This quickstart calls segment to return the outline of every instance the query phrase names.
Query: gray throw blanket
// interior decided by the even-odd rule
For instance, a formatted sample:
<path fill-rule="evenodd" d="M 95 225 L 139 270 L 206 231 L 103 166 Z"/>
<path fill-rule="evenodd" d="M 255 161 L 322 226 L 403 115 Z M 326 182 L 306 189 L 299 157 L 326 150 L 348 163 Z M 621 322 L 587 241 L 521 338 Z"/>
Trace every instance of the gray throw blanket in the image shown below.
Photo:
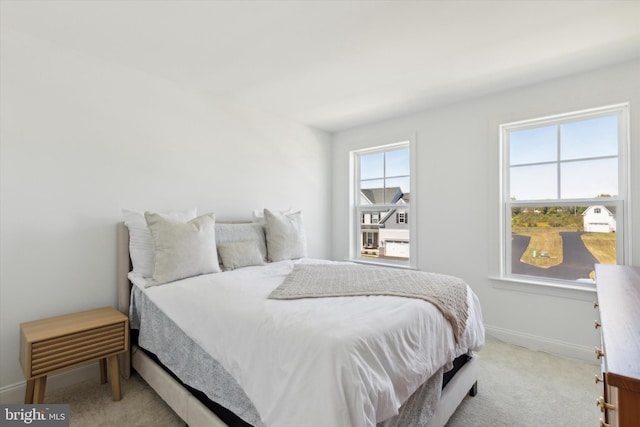
<path fill-rule="evenodd" d="M 435 305 L 451 324 L 457 343 L 465 330 L 468 315 L 467 286 L 464 280 L 451 276 L 418 271 L 349 264 L 330 265 L 296 265 L 281 285 L 271 292 L 269 299 L 292 299 L 330 297 L 378 295 L 398 296 L 422 299 Z"/>

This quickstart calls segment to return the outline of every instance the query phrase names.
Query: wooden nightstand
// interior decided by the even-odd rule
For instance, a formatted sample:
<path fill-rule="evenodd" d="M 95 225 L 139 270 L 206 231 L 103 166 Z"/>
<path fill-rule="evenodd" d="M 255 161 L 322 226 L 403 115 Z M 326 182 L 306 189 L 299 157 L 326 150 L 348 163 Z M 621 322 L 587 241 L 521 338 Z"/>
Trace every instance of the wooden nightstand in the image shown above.
<path fill-rule="evenodd" d="M 112 385 L 113 399 L 117 401 L 121 399 L 118 359 L 117 355 L 128 350 L 129 338 L 128 318 L 113 307 L 97 309 L 23 323 L 20 326 L 20 361 L 27 383 L 25 398 L 25 404 L 43 403 L 47 375 L 99 360 L 100 364 L 101 384 L 107 383 L 107 359 L 109 364 L 110 377 Z"/>

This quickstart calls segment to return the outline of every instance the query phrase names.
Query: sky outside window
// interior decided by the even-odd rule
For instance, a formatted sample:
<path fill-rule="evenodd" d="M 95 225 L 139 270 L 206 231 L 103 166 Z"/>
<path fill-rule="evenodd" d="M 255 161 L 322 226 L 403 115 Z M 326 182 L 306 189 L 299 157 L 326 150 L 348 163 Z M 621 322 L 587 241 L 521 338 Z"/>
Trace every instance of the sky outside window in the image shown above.
<path fill-rule="evenodd" d="M 410 189 L 410 158 L 409 147 L 399 149 L 360 155 L 360 189 L 366 189 L 400 187 L 403 193 L 409 193 Z"/>
<path fill-rule="evenodd" d="M 562 185 L 561 198 L 593 198 L 603 194 L 607 194 L 613 196 L 618 194 L 618 158 L 608 158 L 587 161 L 571 162 L 562 165 L 561 172 Z"/>
<path fill-rule="evenodd" d="M 607 116 L 597 118 L 549 126 L 513 131 L 509 133 L 510 182 L 510 195 L 513 200 L 546 200 L 555 199 L 594 198 L 601 194 L 618 195 L 618 116 Z"/>
<path fill-rule="evenodd" d="M 618 123 L 617 116 L 607 116 L 599 118 L 569 123 L 561 125 L 561 135 L 562 139 L 561 152 L 561 160 L 576 159 L 606 156 L 618 156 Z"/>
<path fill-rule="evenodd" d="M 378 153 L 366 154 L 360 156 L 360 176 L 361 180 L 366 180 L 380 178 L 384 178 L 384 155 L 383 151 Z"/>
<path fill-rule="evenodd" d="M 517 165 L 553 161 L 557 160 L 557 129 L 555 125 L 553 126 L 543 127 L 511 132 L 509 136 L 510 146 L 510 165 Z"/>

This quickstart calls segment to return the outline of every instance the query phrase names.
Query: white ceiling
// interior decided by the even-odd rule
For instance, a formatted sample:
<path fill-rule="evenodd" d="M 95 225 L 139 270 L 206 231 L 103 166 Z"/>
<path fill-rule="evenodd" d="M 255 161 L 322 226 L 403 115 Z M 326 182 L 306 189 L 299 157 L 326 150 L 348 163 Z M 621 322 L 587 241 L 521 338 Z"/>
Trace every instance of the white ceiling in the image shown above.
<path fill-rule="evenodd" d="M 112 1 L 22 1 L 0 0 L 2 26 L 176 82 L 219 101 L 237 103 L 288 117 L 327 131 L 336 131 L 414 111 L 640 57 L 640 1 L 529 0 L 513 1 L 184 1 L 173 0 Z"/>

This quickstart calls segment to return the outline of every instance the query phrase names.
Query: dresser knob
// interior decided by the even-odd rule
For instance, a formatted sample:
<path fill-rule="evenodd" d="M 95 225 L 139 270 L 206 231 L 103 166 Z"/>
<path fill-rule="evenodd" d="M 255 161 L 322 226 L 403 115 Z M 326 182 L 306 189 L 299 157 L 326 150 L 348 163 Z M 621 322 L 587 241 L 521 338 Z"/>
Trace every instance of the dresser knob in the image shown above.
<path fill-rule="evenodd" d="M 597 399 L 597 405 L 603 413 L 606 410 L 604 409 L 611 410 L 615 410 L 615 406 L 611 404 L 606 402 L 603 397 L 599 397 L 601 398 Z"/>
<path fill-rule="evenodd" d="M 597 384 L 603 382 L 603 379 L 599 378 L 596 374 L 595 377 L 595 383 Z"/>
<path fill-rule="evenodd" d="M 593 304 L 593 308 L 596 309 L 599 307 L 599 303 L 596 301 L 594 301 Z"/>
<path fill-rule="evenodd" d="M 601 327 L 601 323 L 596 320 L 595 319 L 594 324 L 595 329 L 599 329 L 597 328 Z"/>
<path fill-rule="evenodd" d="M 607 423 L 602 419 L 600 419 L 600 427 L 610 427 L 611 425 Z"/>
<path fill-rule="evenodd" d="M 600 348 L 596 347 L 595 348 L 595 352 L 597 359 L 598 359 L 602 358 L 605 354 L 604 353 Z"/>

